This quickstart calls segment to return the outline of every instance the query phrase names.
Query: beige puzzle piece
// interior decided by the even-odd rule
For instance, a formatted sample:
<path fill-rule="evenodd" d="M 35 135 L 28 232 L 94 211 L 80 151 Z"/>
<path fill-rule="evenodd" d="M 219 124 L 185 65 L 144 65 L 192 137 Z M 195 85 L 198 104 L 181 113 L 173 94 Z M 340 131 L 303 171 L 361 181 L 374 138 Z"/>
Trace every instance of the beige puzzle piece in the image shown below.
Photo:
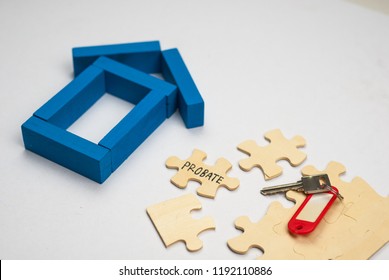
<path fill-rule="evenodd" d="M 285 208 L 277 201 L 271 203 L 263 219 L 256 223 L 252 223 L 247 216 L 239 217 L 235 222 L 236 228 L 242 230 L 242 234 L 234 238 L 230 239 L 227 243 L 230 249 L 235 252 L 241 254 L 247 253 L 250 248 L 260 248 L 264 254 L 257 259 L 267 260 L 276 259 L 303 259 L 304 257 L 295 253 L 293 249 L 294 245 L 293 239 L 287 231 L 287 223 L 302 202 L 306 198 L 302 193 L 293 192 L 292 197 L 289 198 L 297 203 L 291 208 Z"/>
<path fill-rule="evenodd" d="M 330 162 L 325 170 L 320 171 L 309 165 L 302 170 L 303 175 L 311 175 L 327 173 L 333 186 L 337 187 L 344 198 L 342 202 L 337 199 L 314 231 L 307 235 L 292 235 L 288 230 L 287 225 L 290 219 L 305 198 L 303 194 L 292 191 L 285 193 L 288 199 L 297 203 L 291 208 L 284 208 L 277 202 L 272 202 L 264 218 L 256 224 L 248 223 L 241 223 L 241 217 L 236 222 L 236 227 L 244 231 L 243 234 L 228 241 L 229 246 L 234 252 L 245 253 L 251 247 L 263 248 L 264 254 L 259 259 L 367 259 L 371 256 L 389 241 L 389 197 L 380 197 L 361 177 L 356 177 L 350 182 L 344 182 L 339 176 L 345 172 L 345 168 L 342 164 L 335 162 Z"/>
<path fill-rule="evenodd" d="M 147 208 L 147 212 L 166 247 L 167 247 L 179 241 L 185 242 L 187 249 L 192 252 L 200 250 L 204 244 L 197 236 L 202 232 L 211 229 L 215 229 L 215 224 L 212 218 L 208 217 L 205 217 L 201 219 L 192 219 L 190 212 L 193 210 L 198 210 L 202 207 L 200 202 L 195 195 L 191 194 L 183 195 L 183 196 L 165 201 Z"/>
<path fill-rule="evenodd" d="M 264 147 L 258 146 L 256 142 L 252 140 L 245 141 L 238 145 L 237 149 L 249 155 L 251 157 L 241 160 L 239 163 L 240 168 L 245 171 L 250 171 L 253 167 L 257 167 L 261 169 L 266 180 L 274 178 L 282 174 L 282 169 L 276 162 L 280 160 L 287 160 L 293 166 L 299 166 L 306 158 L 306 154 L 297 148 L 305 146 L 305 139 L 300 136 L 296 136 L 289 140 L 285 138 L 279 128 L 266 133 L 264 137 L 271 143 Z"/>
<path fill-rule="evenodd" d="M 178 170 L 177 174 L 171 178 L 171 182 L 176 186 L 180 188 L 185 188 L 189 181 L 195 181 L 201 184 L 197 189 L 197 193 L 201 196 L 209 198 L 214 198 L 219 187 L 224 187 L 231 191 L 237 189 L 239 185 L 239 179 L 228 177 L 226 174 L 232 167 L 229 161 L 223 158 L 219 158 L 214 166 L 205 165 L 203 161 L 208 157 L 205 152 L 195 149 L 190 157 L 184 161 L 174 156 L 168 158 L 166 162 L 166 167 L 169 168 Z"/>

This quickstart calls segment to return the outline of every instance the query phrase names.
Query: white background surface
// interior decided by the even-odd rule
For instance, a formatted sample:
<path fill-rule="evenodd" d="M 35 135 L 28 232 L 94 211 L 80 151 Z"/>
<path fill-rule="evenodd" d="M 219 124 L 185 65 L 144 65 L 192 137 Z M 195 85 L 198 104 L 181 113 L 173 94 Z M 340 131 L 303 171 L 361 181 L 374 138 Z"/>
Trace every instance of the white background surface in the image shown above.
<path fill-rule="evenodd" d="M 247 156 L 235 148 L 242 140 L 253 139 L 264 146 L 263 133 L 279 127 L 288 138 L 300 134 L 308 141 L 305 151 L 309 157 L 303 165 L 312 164 L 322 170 L 331 159 L 343 163 L 348 170 L 345 181 L 361 175 L 381 196 L 388 196 L 389 121 L 389 5 L 387 1 L 317 0 L 275 1 L 82 1 L 37 1 L 1 0 L 0 5 L 0 118 L 2 157 L 0 164 L 0 259 L 252 259 L 261 254 L 259 250 L 252 250 L 246 255 L 237 255 L 228 249 L 225 242 L 241 233 L 232 226 L 236 218 L 246 214 L 254 222 L 262 218 L 271 201 L 280 200 L 287 208 L 291 205 L 283 196 L 261 197 L 258 190 L 265 185 L 298 180 L 301 167 L 293 168 L 283 161 L 284 175 L 266 183 L 260 171 L 255 169 L 247 173 L 239 169 L 237 162 Z M 178 113 L 162 124 L 102 186 L 24 149 L 19 126 L 72 79 L 71 47 L 144 41 L 159 40 L 163 49 L 178 47 L 205 101 L 206 107 L 205 127 L 186 130 Z M 212 164 L 221 156 L 231 161 L 233 168 L 229 175 L 240 179 L 240 188 L 233 193 L 221 188 L 214 200 L 199 197 L 204 207 L 194 217 L 213 216 L 218 229 L 200 234 L 205 247 L 197 253 L 188 253 L 182 242 L 166 249 L 145 212 L 147 206 L 188 193 L 195 193 L 196 184 L 191 182 L 185 191 L 174 187 L 169 181 L 176 171 L 165 169 L 164 162 L 171 154 L 186 159 L 195 147 L 208 153 L 207 163 Z M 389 246 L 375 254 L 372 259 L 389 259 Z M 88 124 L 97 128 L 103 120 L 98 117 Z M 108 110 L 112 100 L 108 100 L 101 110 Z"/>

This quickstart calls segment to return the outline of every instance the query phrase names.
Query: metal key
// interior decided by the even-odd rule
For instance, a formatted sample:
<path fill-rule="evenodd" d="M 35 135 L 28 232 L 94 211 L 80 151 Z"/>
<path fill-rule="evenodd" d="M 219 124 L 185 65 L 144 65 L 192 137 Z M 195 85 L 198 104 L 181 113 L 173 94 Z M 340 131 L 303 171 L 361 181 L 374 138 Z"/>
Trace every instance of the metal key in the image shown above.
<path fill-rule="evenodd" d="M 334 190 L 331 185 L 329 178 L 327 174 L 320 174 L 318 175 L 308 176 L 304 176 L 298 181 L 294 183 L 284 184 L 275 186 L 265 187 L 261 190 L 261 195 L 269 195 L 284 192 L 291 190 L 302 192 L 306 194 L 311 194 L 327 192 L 329 191 L 335 194 L 338 198 L 342 200 L 343 198 L 340 193 Z"/>

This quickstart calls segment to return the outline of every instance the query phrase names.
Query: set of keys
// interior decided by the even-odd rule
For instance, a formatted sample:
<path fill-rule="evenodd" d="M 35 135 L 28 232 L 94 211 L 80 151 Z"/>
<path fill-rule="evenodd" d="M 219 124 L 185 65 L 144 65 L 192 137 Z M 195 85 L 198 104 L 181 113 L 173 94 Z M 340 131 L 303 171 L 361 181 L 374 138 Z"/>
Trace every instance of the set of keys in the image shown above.
<path fill-rule="evenodd" d="M 304 192 L 307 196 L 306 198 L 288 223 L 288 227 L 289 231 L 295 234 L 306 234 L 311 232 L 316 228 L 319 223 L 336 199 L 343 200 L 343 196 L 339 192 L 337 188 L 331 185 L 329 178 L 327 174 L 318 174 L 320 175 L 304 176 L 298 181 L 294 183 L 280 185 L 268 187 L 266 187 L 261 190 L 261 194 L 265 195 L 269 195 L 288 191 L 292 190 L 300 192 Z"/>

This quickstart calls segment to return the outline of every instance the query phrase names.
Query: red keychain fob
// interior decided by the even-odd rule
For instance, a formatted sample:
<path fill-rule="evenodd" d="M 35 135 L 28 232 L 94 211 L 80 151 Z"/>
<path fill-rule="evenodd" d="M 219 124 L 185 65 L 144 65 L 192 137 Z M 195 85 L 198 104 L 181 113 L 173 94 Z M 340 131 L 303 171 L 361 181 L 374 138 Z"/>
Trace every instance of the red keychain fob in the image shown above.
<path fill-rule="evenodd" d="M 288 228 L 291 233 L 298 234 L 307 234 L 311 232 L 315 229 L 336 199 L 338 191 L 335 187 L 332 187 L 332 191 L 324 192 L 323 193 L 309 194 L 288 223 Z"/>

